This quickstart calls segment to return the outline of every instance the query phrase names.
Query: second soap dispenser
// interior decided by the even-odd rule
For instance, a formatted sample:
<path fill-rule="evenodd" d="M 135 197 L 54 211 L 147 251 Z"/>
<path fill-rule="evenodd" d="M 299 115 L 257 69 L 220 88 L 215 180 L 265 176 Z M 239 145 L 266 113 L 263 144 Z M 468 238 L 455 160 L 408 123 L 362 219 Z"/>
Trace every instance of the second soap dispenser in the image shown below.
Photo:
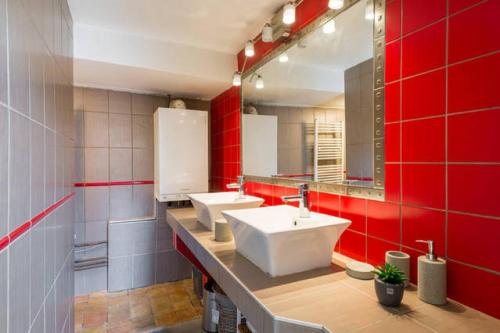
<path fill-rule="evenodd" d="M 446 262 L 444 259 L 438 258 L 434 251 L 434 242 L 431 240 L 417 240 L 417 242 L 426 243 L 428 244 L 428 253 L 424 256 L 418 256 L 418 297 L 425 302 L 436 305 L 441 305 L 446 303 L 447 284 L 446 281 Z"/>

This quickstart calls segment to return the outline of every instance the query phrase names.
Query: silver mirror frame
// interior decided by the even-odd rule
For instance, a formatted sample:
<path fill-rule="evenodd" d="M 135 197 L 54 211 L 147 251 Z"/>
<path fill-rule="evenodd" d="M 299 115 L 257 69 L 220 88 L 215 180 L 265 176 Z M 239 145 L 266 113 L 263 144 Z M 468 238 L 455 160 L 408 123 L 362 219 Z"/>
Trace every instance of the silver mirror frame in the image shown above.
<path fill-rule="evenodd" d="M 308 183 L 311 190 L 321 192 L 379 200 L 384 200 L 385 168 L 384 126 L 385 120 L 385 81 L 384 77 L 385 67 L 385 14 L 386 0 L 374 0 L 374 7 L 374 48 L 373 64 L 374 82 L 374 115 L 373 134 L 374 156 L 374 187 L 365 187 L 342 184 L 334 184 L 285 178 L 254 176 L 244 174 L 246 181 L 256 182 L 288 187 L 296 187 L 301 183 Z M 242 73 L 242 80 L 248 77 L 270 61 L 278 56 L 296 44 L 304 37 L 317 29 L 330 20 L 357 3 L 364 0 L 347 0 L 342 10 L 328 10 L 304 28 L 291 37 L 290 41 L 283 43 Z M 244 106 L 243 87 L 241 87 L 240 123 L 242 123 Z M 241 154 L 240 166 L 243 170 L 243 154 Z M 242 131 L 240 131 L 241 150 L 243 143 Z"/>

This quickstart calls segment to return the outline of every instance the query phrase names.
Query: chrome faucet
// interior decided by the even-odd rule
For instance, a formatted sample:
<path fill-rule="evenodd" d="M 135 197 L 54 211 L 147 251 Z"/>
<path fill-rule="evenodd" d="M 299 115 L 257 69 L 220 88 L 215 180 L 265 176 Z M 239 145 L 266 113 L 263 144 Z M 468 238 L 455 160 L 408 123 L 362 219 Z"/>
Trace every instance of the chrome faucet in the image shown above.
<path fill-rule="evenodd" d="M 298 201 L 299 203 L 299 217 L 302 218 L 309 218 L 310 216 L 309 203 L 309 185 L 304 183 L 299 185 L 298 190 L 299 188 L 299 194 L 297 195 L 287 196 L 283 196 L 282 199 L 283 202 L 294 202 Z"/>
<path fill-rule="evenodd" d="M 237 177 L 237 183 L 233 183 L 229 184 L 226 185 L 227 189 L 238 189 L 238 199 L 243 199 L 245 195 L 244 184 L 245 186 L 244 176 L 241 175 Z"/>

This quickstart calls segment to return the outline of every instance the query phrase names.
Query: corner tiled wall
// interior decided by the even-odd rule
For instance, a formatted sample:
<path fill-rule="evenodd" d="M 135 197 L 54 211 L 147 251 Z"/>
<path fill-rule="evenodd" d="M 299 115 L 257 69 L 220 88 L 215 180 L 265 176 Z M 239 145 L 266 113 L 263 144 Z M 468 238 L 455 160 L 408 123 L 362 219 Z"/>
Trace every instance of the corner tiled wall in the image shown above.
<path fill-rule="evenodd" d="M 76 225 L 76 243 L 86 243 L 104 241 L 110 241 L 108 237 L 108 221 L 127 220 L 142 218 L 151 218 L 154 214 L 155 205 L 153 183 L 154 178 L 153 113 L 159 107 L 167 107 L 168 101 L 166 97 L 98 89 L 75 87 L 74 92 L 74 102 L 76 133 Z M 86 294 L 93 291 L 106 290 L 114 281 L 108 280 L 108 267 L 101 267 L 76 272 L 76 294 Z M 77 259 L 107 256 L 106 244 L 83 250 L 78 250 L 76 254 Z M 209 102 L 194 100 L 186 100 L 187 109 L 209 110 Z"/>
<path fill-rule="evenodd" d="M 73 196 L 74 140 L 72 98 L 73 66 L 72 34 L 73 24 L 66 0 L 28 1 L 0 0 L 0 333 L 49 332 L 71 332 L 73 325 L 73 249 L 74 203 Z"/>
<path fill-rule="evenodd" d="M 377 264 L 383 262 L 385 250 L 401 249 L 412 256 L 411 279 L 416 282 L 416 258 L 426 250 L 415 243 L 415 239 L 435 239 L 437 253 L 448 259 L 448 296 L 500 319 L 498 300 L 500 293 L 500 256 L 497 243 L 500 236 L 500 212 L 497 193 L 500 182 L 500 158 L 498 146 L 498 132 L 500 128 L 500 41 L 499 37 L 500 23 L 496 15 L 500 10 L 500 2 L 495 0 L 388 0 L 387 4 L 386 91 L 386 166 L 385 202 L 381 202 L 316 192 L 312 193 L 313 210 L 347 218 L 353 223 L 343 235 L 335 250 L 359 260 Z M 248 191 L 265 198 L 267 204 L 280 204 L 280 196 L 296 190 L 264 184 L 248 183 Z M 224 123 L 211 124 L 222 132 L 233 128 Z M 229 159 L 223 154 L 212 164 L 223 164 Z M 229 96 L 234 88 L 220 95 Z M 482 292 L 476 291 L 479 284 Z"/>
<path fill-rule="evenodd" d="M 117 291 L 142 287 L 154 284 L 185 279 L 191 276 L 191 264 L 173 248 L 172 228 L 166 223 L 166 204 L 158 204 L 157 220 L 150 220 L 131 222 L 114 222 L 109 224 L 109 268 L 108 291 Z"/>

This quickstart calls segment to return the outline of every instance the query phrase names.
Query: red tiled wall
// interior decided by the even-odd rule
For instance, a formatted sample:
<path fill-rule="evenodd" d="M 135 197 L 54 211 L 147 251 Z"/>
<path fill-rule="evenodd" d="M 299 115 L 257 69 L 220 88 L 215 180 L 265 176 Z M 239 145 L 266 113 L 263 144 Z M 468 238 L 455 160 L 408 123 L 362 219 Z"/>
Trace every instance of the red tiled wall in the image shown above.
<path fill-rule="evenodd" d="M 385 202 L 378 202 L 323 193 L 312 193 L 312 209 L 316 211 L 350 219 L 352 223 L 334 250 L 354 258 L 376 264 L 382 263 L 386 250 L 399 249 L 412 255 L 411 280 L 415 283 L 417 258 L 426 248 L 416 243 L 416 239 L 435 239 L 437 254 L 448 259 L 448 296 L 500 319 L 500 252 L 497 247 L 500 236 L 500 197 L 497 192 L 500 185 L 500 151 L 499 146 L 500 116 L 500 21 L 496 18 L 500 10 L 500 0 L 391 0 L 387 2 L 386 93 L 386 167 Z M 280 195 L 296 190 L 256 183 L 247 183 L 248 192 L 263 197 L 268 205 L 281 204 Z M 481 294 L 472 288 L 471 281 L 481 286 Z M 228 163 L 233 160 L 225 158 L 217 163 Z M 220 96 L 230 96 L 232 89 Z M 224 151 L 214 142 L 212 146 Z M 219 179 L 230 179 L 234 174 Z"/>
<path fill-rule="evenodd" d="M 224 190 L 227 184 L 235 181 L 240 172 L 240 89 L 237 87 L 233 87 L 224 92 L 212 100 L 210 116 L 211 128 L 211 190 L 218 191 Z"/>

